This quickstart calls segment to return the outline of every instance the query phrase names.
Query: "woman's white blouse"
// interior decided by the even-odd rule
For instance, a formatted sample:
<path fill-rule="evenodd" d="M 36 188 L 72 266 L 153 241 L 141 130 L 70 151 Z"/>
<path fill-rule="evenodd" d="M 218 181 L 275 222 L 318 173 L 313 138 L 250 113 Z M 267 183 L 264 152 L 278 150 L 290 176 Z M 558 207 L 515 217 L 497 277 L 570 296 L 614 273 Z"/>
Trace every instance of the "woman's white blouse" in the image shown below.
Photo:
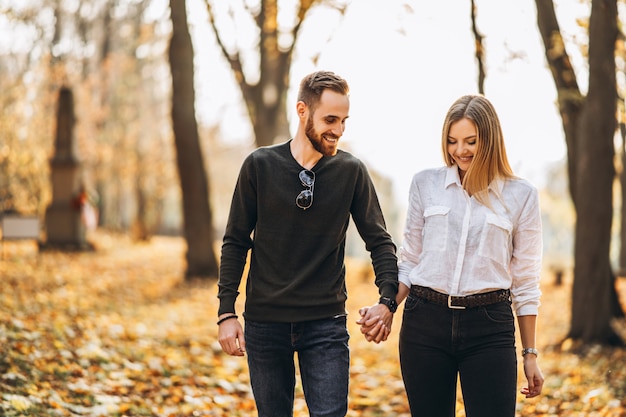
<path fill-rule="evenodd" d="M 511 289 L 514 310 L 518 316 L 538 314 L 540 294 L 539 284 L 542 256 L 542 234 L 541 217 L 537 189 L 527 181 L 519 178 L 494 181 L 489 188 L 489 197 L 492 208 L 483 205 L 462 189 L 457 166 L 425 170 L 415 175 L 410 186 L 409 203 L 403 242 L 399 251 L 399 280 L 408 286 L 417 285 L 428 287 L 440 292 L 457 296 L 462 296 L 502 289 Z"/>

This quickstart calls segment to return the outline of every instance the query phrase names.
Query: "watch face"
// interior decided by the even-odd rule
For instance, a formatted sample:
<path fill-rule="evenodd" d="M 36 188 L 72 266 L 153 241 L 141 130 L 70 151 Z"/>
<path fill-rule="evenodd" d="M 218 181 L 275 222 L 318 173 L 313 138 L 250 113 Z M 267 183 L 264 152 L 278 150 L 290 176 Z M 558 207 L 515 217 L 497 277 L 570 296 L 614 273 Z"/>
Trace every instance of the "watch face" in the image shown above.
<path fill-rule="evenodd" d="M 392 313 L 396 311 L 397 309 L 397 303 L 393 299 L 386 297 L 381 297 L 381 300 L 380 298 L 379 303 L 386 305 Z"/>

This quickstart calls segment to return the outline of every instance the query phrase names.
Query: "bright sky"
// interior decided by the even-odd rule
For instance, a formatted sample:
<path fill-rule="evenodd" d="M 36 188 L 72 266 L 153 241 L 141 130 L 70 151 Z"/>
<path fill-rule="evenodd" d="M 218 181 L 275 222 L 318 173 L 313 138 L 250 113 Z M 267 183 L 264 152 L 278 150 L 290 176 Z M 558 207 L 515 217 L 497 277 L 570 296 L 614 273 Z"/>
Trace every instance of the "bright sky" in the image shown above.
<path fill-rule="evenodd" d="M 351 86 L 351 114 L 342 142 L 373 169 L 392 179 L 398 200 L 404 203 L 412 175 L 421 169 L 441 165 L 440 133 L 445 113 L 454 100 L 462 95 L 477 92 L 477 72 L 468 1 L 448 0 L 421 2 L 414 0 L 353 0 L 346 17 L 340 21 L 335 14 L 318 12 L 310 16 L 301 33 L 300 43 L 292 68 L 293 88 L 289 92 L 288 109 L 293 111 L 297 84 L 304 75 L 317 69 L 331 69 L 346 78 Z M 566 149 L 560 119 L 555 104 L 556 94 L 554 84 L 546 64 L 537 26 L 534 2 L 515 2 L 496 0 L 478 0 L 479 31 L 483 34 L 487 61 L 486 95 L 494 104 L 501 117 L 509 158 L 515 172 L 541 187 L 547 180 L 544 168 L 557 161 L 564 161 Z M 194 13 L 191 22 L 203 39 L 202 45 L 195 43 L 202 73 L 198 80 L 198 110 L 207 121 L 220 120 L 226 141 L 249 143 L 251 136 L 236 86 L 213 42 L 213 35 L 206 28 L 205 13 Z M 563 30 L 575 29 L 573 14 L 582 11 L 578 0 L 560 0 L 561 8 L 557 10 Z M 315 66 L 310 58 L 318 53 L 321 57 Z M 405 2 L 414 5 L 412 11 L 404 7 Z"/>

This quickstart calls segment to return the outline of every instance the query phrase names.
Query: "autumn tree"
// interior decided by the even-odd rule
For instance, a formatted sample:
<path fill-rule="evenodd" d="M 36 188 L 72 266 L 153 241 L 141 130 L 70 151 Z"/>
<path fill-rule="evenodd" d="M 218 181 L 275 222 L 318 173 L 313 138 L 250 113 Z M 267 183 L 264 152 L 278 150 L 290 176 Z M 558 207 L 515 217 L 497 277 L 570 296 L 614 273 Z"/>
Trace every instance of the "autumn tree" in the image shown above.
<path fill-rule="evenodd" d="M 151 2 L 126 2 L 122 4 L 114 0 L 108 0 L 94 5 L 92 1 L 82 1 L 80 6 L 93 11 L 78 14 L 76 26 L 82 29 L 81 42 L 95 50 L 84 65 L 84 76 L 78 94 L 80 109 L 79 137 L 85 138 L 80 154 L 84 157 L 89 182 L 93 184 L 100 208 L 102 226 L 124 231 L 132 227 L 133 237 L 139 240 L 147 240 L 154 233 L 166 231 L 168 227 L 163 225 L 163 205 L 169 190 L 178 187 L 172 145 L 169 98 L 170 92 L 169 64 L 163 47 L 169 39 L 169 25 L 163 23 L 169 10 L 163 6 L 162 16 L 148 17 Z"/>
<path fill-rule="evenodd" d="M 54 135 L 52 129 L 58 91 L 48 88 L 50 61 L 44 52 L 51 47 L 51 38 L 46 35 L 44 20 L 40 18 L 37 8 L 22 4 L 18 7 L 12 3 L 2 2 L 0 6 L 0 13 L 6 30 L 12 34 L 11 39 L 15 39 L 16 34 L 20 34 L 20 42 L 5 42 L 0 51 L 0 141 L 0 216 L 3 211 L 15 211 L 28 214 L 43 215 L 50 196 L 48 161 L 50 157 L 50 147 Z"/>
<path fill-rule="evenodd" d="M 221 2 L 217 0 L 205 0 L 211 25 L 220 49 L 231 69 L 241 92 L 253 129 L 257 146 L 265 146 L 289 137 L 289 128 L 286 106 L 286 95 L 290 82 L 290 71 L 293 54 L 305 17 L 317 5 L 324 5 L 344 14 L 346 6 L 342 0 L 300 0 L 293 2 L 274 0 L 260 0 L 252 5 L 244 0 Z M 229 42 L 228 36 L 222 32 L 226 26 L 231 30 L 255 33 L 257 37 L 253 51 L 235 42 Z M 282 14 L 294 13 L 291 24 L 279 20 L 279 7 Z M 247 20 L 248 27 L 243 28 L 237 24 L 243 20 Z M 224 22 L 230 19 L 230 24 Z"/>
<path fill-rule="evenodd" d="M 186 256 L 187 264 L 186 277 L 217 277 L 217 261 L 214 249 L 214 232 L 212 226 L 212 214 L 209 202 L 209 192 L 208 177 L 204 167 L 195 112 L 194 68 L 193 63 L 194 54 L 192 42 L 188 27 L 186 5 L 184 0 L 170 0 L 170 6 L 172 26 L 172 34 L 169 49 L 169 56 L 172 78 L 172 124 L 177 155 L 177 162 L 182 192 L 184 236 L 187 242 L 187 251 Z"/>
<path fill-rule="evenodd" d="M 169 69 L 163 46 L 169 38 L 169 24 L 158 16 L 154 17 L 154 2 L 105 0 L 85 0 L 78 2 L 55 0 L 24 1 L 7 0 L 0 5 L 0 12 L 7 32 L 21 42 L 6 42 L 1 46 L 0 83 L 2 110 L 0 122 L 2 132 L 0 158 L 0 210 L 11 209 L 31 213 L 42 213 L 51 199 L 47 165 L 52 150 L 55 103 L 59 88 L 64 85 L 72 88 L 76 102 L 77 123 L 76 128 L 78 155 L 81 161 L 81 175 L 100 209 L 100 226 L 126 232 L 131 225 L 141 224 L 146 232 L 179 232 L 180 211 L 162 202 L 169 196 L 173 199 L 178 188 L 174 168 L 174 156 L 171 140 L 171 125 L 168 117 L 170 85 Z"/>
<path fill-rule="evenodd" d="M 616 107 L 617 99 L 615 45 L 618 36 L 617 21 L 617 0 L 592 0 L 589 23 L 588 88 L 586 96 L 581 92 L 568 54 L 565 47 L 552 0 L 536 0 L 538 25 L 545 49 L 545 55 L 556 86 L 558 103 L 567 146 L 569 188 L 577 218 L 575 229 L 574 274 L 571 326 L 567 337 L 585 344 L 596 343 L 621 346 L 623 342 L 611 326 L 612 319 L 623 314 L 618 300 L 609 256 L 613 208 L 613 186 L 615 178 L 614 155 L 614 137 L 616 129 Z"/>
<path fill-rule="evenodd" d="M 617 275 L 622 277 L 626 276 L 626 81 L 626 37 L 622 28 L 617 44 L 617 57 L 620 64 L 617 72 L 621 77 L 621 82 L 618 82 L 619 101 L 618 102 L 618 122 L 621 141 L 621 145 L 618 151 L 619 161 L 618 166 L 620 190 L 621 190 L 620 207 L 620 212 L 619 216 L 620 222 L 620 245 L 618 259 Z"/>
<path fill-rule="evenodd" d="M 485 56 L 483 39 L 484 37 L 479 31 L 477 23 L 477 8 L 475 0 L 471 0 L 470 20 L 471 20 L 472 31 L 475 42 L 475 54 L 478 70 L 478 78 L 477 82 L 479 94 L 485 94 L 485 90 L 484 86 L 486 75 L 484 63 Z"/>
<path fill-rule="evenodd" d="M 618 266 L 617 275 L 622 276 L 626 276 L 626 117 L 626 103 L 622 100 L 619 112 L 619 126 L 620 136 L 622 140 L 621 147 L 619 151 L 619 157 L 620 163 L 619 168 L 619 181 L 621 193 L 620 217 L 620 246 L 618 258 Z"/>

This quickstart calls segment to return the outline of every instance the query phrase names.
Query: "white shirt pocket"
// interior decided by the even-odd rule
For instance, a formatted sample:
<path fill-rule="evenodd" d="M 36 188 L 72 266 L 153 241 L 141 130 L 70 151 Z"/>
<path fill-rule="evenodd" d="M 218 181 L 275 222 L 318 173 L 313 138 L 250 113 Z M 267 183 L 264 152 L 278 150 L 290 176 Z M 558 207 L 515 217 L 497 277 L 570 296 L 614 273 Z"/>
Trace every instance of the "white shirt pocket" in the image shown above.
<path fill-rule="evenodd" d="M 440 206 L 432 206 L 426 208 L 424 211 L 423 246 L 423 251 L 444 251 L 446 248 L 448 232 L 448 214 L 450 211 L 450 207 Z"/>
<path fill-rule="evenodd" d="M 498 216 L 492 213 L 487 213 L 481 236 L 479 251 L 480 255 L 491 259 L 502 265 L 507 265 L 510 259 L 511 255 L 510 247 L 511 237 L 513 227 L 511 222 L 506 218 Z"/>

